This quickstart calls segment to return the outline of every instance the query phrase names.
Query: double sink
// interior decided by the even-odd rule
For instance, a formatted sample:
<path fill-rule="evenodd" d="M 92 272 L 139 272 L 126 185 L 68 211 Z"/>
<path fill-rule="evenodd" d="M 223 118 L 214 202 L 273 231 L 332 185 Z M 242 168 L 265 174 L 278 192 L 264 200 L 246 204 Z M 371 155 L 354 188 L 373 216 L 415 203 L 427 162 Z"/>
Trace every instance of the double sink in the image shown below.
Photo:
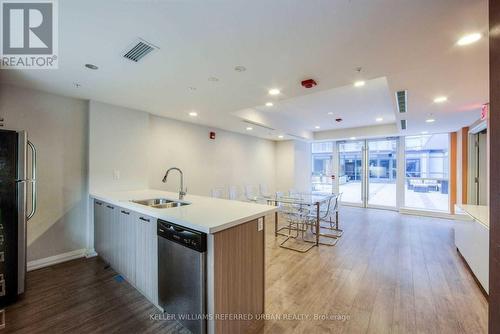
<path fill-rule="evenodd" d="M 168 208 L 179 207 L 191 204 L 189 203 L 176 201 L 168 199 L 162 198 L 155 198 L 157 199 L 136 200 L 132 200 L 131 202 L 159 209 L 164 209 Z"/>

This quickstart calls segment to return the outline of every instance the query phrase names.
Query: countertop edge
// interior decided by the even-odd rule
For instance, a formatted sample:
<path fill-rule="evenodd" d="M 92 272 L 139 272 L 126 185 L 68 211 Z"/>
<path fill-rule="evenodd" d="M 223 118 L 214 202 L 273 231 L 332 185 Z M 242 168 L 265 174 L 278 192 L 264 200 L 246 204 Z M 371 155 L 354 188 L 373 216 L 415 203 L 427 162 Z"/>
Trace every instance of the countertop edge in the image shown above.
<path fill-rule="evenodd" d="M 269 214 L 276 212 L 278 208 L 266 210 L 238 219 L 221 224 L 217 226 L 211 227 L 202 226 L 176 217 L 170 216 L 163 211 L 160 216 L 159 212 L 155 216 L 155 212 L 150 209 L 152 208 L 144 209 L 141 206 L 125 200 L 118 200 L 92 193 L 88 194 L 91 199 L 95 199 L 101 201 L 126 209 L 154 218 L 164 220 L 203 232 L 209 234 L 214 234 L 238 225 L 261 218 Z"/>
<path fill-rule="evenodd" d="M 460 209 L 468 216 L 474 220 L 476 222 L 485 228 L 489 230 L 490 229 L 489 222 L 485 222 L 480 219 L 480 217 L 472 212 L 472 211 L 467 208 L 470 206 L 474 206 L 472 205 L 459 205 Z M 480 207 L 487 208 L 487 206 L 483 206 L 475 205 L 476 206 L 479 208 Z"/>

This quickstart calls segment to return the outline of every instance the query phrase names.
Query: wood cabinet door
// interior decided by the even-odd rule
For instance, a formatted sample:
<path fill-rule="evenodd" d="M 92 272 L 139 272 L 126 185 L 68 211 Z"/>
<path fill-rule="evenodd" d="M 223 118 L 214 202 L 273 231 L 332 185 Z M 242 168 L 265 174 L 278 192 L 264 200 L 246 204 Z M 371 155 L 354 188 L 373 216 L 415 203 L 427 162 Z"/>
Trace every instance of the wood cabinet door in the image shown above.
<path fill-rule="evenodd" d="M 117 266 L 117 250 L 116 230 L 118 222 L 117 210 L 115 206 L 108 203 L 105 203 L 103 215 L 103 236 L 102 240 L 103 244 L 103 257 L 115 270 Z"/>
<path fill-rule="evenodd" d="M 103 242 L 102 240 L 103 236 L 103 218 L 104 204 L 102 201 L 94 200 L 94 249 L 98 254 L 98 255 L 102 256 L 102 252 Z"/>
<path fill-rule="evenodd" d="M 135 223 L 136 233 L 136 287 L 151 301 L 156 304 L 158 303 L 157 290 L 157 247 L 156 224 L 156 219 L 145 215 L 137 214 Z"/>
<path fill-rule="evenodd" d="M 135 221 L 133 212 L 129 210 L 121 208 L 120 210 L 117 235 L 118 243 L 118 271 L 131 283 L 135 285 L 136 257 L 136 248 L 135 250 L 136 238 Z"/>

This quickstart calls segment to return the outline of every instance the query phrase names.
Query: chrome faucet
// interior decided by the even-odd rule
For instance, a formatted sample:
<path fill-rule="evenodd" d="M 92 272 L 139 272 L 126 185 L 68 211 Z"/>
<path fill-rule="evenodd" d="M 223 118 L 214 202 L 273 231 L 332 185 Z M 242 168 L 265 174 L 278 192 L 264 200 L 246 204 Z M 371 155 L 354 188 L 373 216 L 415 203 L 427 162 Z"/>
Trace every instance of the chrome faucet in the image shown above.
<path fill-rule="evenodd" d="M 183 184 L 183 173 L 180 169 L 176 167 L 172 167 L 167 170 L 164 177 L 163 178 L 162 182 L 165 183 L 166 183 L 168 175 L 171 170 L 177 170 L 180 174 L 180 185 L 179 196 L 179 200 L 183 200 L 183 199 L 187 192 L 187 189 L 184 189 Z"/>

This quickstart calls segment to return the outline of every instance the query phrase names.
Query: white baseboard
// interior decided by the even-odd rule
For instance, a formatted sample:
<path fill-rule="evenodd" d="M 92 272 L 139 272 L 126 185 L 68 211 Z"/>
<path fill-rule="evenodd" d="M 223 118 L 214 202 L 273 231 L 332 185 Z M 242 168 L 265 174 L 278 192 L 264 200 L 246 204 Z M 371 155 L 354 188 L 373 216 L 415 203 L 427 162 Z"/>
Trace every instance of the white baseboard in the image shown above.
<path fill-rule="evenodd" d="M 88 250 L 86 249 L 80 249 L 69 252 L 36 260 L 30 261 L 27 264 L 27 271 L 30 271 L 46 267 L 60 263 L 87 256 Z"/>
<path fill-rule="evenodd" d="M 471 221 L 472 219 L 471 217 L 464 213 L 455 213 L 454 218 L 455 220 L 464 221 Z"/>
<path fill-rule="evenodd" d="M 399 211 L 400 214 L 419 216 L 437 218 L 439 218 L 451 220 L 461 220 L 463 219 L 462 215 L 458 215 L 444 212 L 432 211 L 428 211 L 412 209 L 404 208 L 400 208 Z"/>
<path fill-rule="evenodd" d="M 94 250 L 96 249 L 87 249 L 85 255 L 86 258 L 91 258 L 96 256 L 99 254 Z"/>

